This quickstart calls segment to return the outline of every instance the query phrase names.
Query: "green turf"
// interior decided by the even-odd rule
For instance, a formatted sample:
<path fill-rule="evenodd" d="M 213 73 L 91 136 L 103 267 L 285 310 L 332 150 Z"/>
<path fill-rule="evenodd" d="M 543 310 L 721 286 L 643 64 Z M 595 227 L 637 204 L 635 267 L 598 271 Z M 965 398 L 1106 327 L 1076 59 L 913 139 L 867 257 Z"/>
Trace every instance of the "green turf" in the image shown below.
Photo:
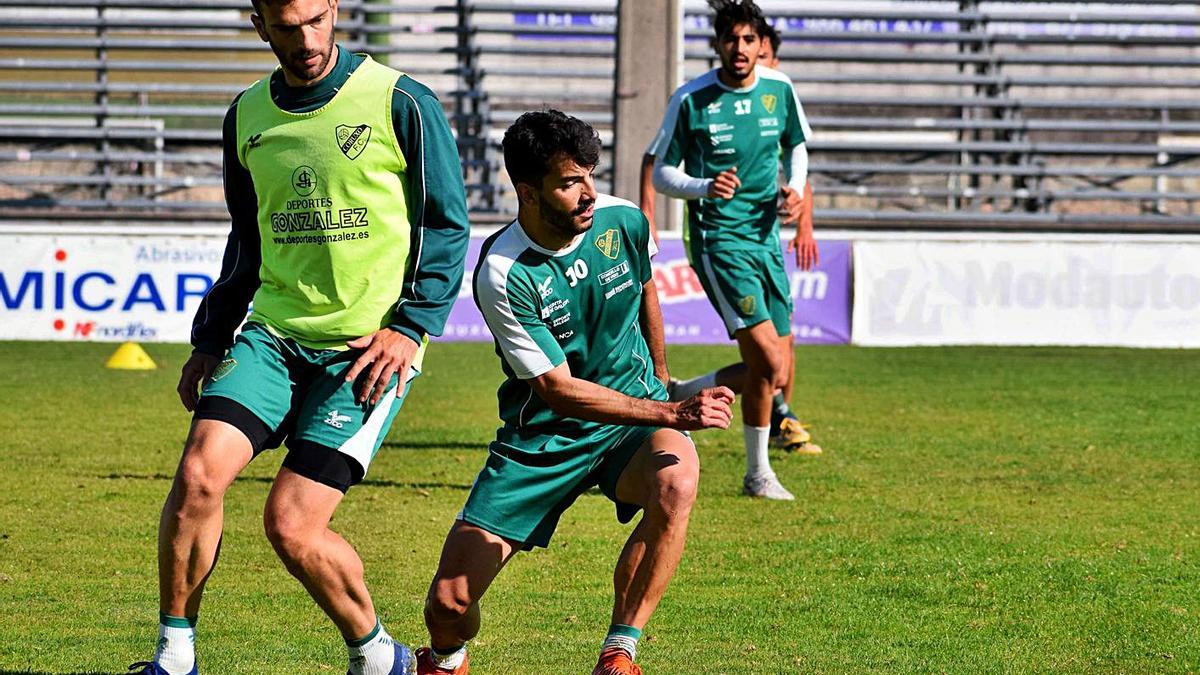
<path fill-rule="evenodd" d="M 697 434 L 704 476 L 684 562 L 643 640 L 640 660 L 650 674 L 843 672 L 1194 672 L 1200 669 L 1200 437 L 1195 390 L 1200 366 L 1196 352 L 1059 349 L 915 349 L 801 348 L 797 399 L 827 454 L 818 458 L 774 455 L 777 472 L 800 500 L 793 504 L 755 502 L 738 496 L 742 458 L 740 430 Z M 156 633 L 155 530 L 188 421 L 173 392 L 184 347 L 148 346 L 163 367 L 154 373 L 108 371 L 99 367 L 113 345 L 4 343 L 0 353 L 0 673 L 113 673 L 149 655 Z M 421 604 L 444 534 L 468 490 L 495 425 L 496 358 L 489 346 L 438 344 L 365 485 L 352 490 L 334 522 L 362 553 L 375 599 L 393 635 L 408 642 L 422 641 Z M 485 599 L 483 632 L 471 649 L 475 673 L 587 673 L 608 622 L 611 568 L 625 534 L 602 495 L 588 494 L 567 514 L 549 550 L 518 556 Z M 198 630 L 199 659 L 206 673 L 340 673 L 346 665 L 337 632 L 278 563 L 261 532 L 261 507 L 281 453 L 257 459 L 228 494 L 223 558 L 209 586 Z M 734 355 L 731 348 L 671 349 L 673 371 L 686 374 L 719 365 Z"/>

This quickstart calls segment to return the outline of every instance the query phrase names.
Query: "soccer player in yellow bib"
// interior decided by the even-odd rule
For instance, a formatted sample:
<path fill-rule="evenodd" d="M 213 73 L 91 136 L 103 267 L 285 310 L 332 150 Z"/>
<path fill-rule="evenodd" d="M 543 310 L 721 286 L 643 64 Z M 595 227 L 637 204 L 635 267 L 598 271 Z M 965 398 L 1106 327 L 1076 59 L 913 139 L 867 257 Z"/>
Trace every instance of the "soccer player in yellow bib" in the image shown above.
<path fill-rule="evenodd" d="M 162 512 L 159 531 L 160 628 L 153 660 L 133 666 L 150 675 L 198 673 L 194 632 L 204 586 L 214 568 L 221 542 L 224 491 L 260 451 L 286 444 L 288 451 L 263 509 L 266 534 L 282 561 L 336 626 L 346 642 L 351 675 L 410 675 L 416 657 L 384 631 L 364 582 L 363 565 L 353 547 L 328 526 L 347 489 L 362 480 L 419 369 L 427 336 L 440 334 L 460 286 L 469 233 L 460 160 L 440 103 L 429 89 L 404 74 L 334 44 L 338 0 L 254 0 L 253 26 L 276 55 L 281 67 L 243 91 L 226 114 L 223 137 L 226 198 L 233 223 L 219 277 L 202 302 L 193 323 L 193 353 L 184 366 L 177 389 L 183 405 L 195 415 L 177 472 Z"/>

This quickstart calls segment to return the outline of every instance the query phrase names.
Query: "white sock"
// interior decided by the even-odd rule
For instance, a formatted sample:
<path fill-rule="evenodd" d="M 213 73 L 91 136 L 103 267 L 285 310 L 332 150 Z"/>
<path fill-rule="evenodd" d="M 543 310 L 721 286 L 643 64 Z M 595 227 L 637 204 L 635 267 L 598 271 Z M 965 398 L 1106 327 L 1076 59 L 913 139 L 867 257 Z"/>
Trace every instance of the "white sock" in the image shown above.
<path fill-rule="evenodd" d="M 452 652 L 444 654 L 435 649 L 431 648 L 430 655 L 435 666 L 440 669 L 448 671 L 452 671 L 458 668 L 462 663 L 466 656 L 466 646 L 465 644 Z"/>
<path fill-rule="evenodd" d="M 614 648 L 624 650 L 629 656 L 630 660 L 636 660 L 637 648 L 637 639 L 627 636 L 610 634 L 606 638 L 601 648 L 602 653 Z"/>
<path fill-rule="evenodd" d="M 160 630 L 155 655 L 153 661 L 172 675 L 188 675 L 195 665 L 194 636 L 194 627 L 169 626 L 160 621 Z M 173 617 L 174 623 L 182 620 Z"/>
<path fill-rule="evenodd" d="M 768 452 L 768 446 L 770 427 L 759 427 L 744 425 L 743 429 L 747 460 L 747 475 L 756 475 L 771 473 Z"/>
<path fill-rule="evenodd" d="M 395 656 L 394 641 L 378 621 L 374 630 L 365 637 L 352 643 L 346 643 L 349 655 L 349 675 L 387 675 L 392 669 Z"/>
<path fill-rule="evenodd" d="M 679 401 L 684 400 L 698 393 L 704 389 L 711 388 L 716 386 L 716 370 L 691 379 L 678 381 L 673 392 L 673 400 Z"/>

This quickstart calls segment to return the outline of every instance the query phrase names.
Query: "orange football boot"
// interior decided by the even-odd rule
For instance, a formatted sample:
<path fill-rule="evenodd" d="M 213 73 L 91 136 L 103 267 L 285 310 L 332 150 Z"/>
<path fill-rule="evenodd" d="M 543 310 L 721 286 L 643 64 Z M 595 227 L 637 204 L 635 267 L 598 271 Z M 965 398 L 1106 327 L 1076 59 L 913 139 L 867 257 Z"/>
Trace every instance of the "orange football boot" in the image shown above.
<path fill-rule="evenodd" d="M 627 652 L 623 649 L 609 649 L 601 653 L 597 664 L 593 670 L 591 675 L 642 675 L 642 669 L 634 663 Z"/>

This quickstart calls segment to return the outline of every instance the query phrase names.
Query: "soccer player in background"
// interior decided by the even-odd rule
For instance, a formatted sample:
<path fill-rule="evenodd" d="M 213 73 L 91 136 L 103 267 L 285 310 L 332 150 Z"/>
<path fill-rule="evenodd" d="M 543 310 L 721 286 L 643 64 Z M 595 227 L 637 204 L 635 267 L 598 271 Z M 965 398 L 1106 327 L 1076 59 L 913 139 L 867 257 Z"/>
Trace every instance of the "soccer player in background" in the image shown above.
<path fill-rule="evenodd" d="M 768 452 L 773 414 L 779 421 L 781 444 L 810 454 L 820 452 L 777 390 L 788 390 L 792 370 L 791 297 L 779 240 L 780 211 L 784 223 L 798 228 L 788 247 L 802 270 L 816 265 L 818 253 L 810 217 L 802 217 L 812 201 L 807 175 L 807 153 L 803 144 L 811 134 L 790 80 L 779 71 L 757 66 L 766 21 L 753 1 L 709 0 L 714 10 L 714 45 L 722 65 L 679 88 L 671 98 L 659 133 L 647 154 L 654 156 L 653 185 L 659 192 L 688 201 L 686 235 L 689 258 L 707 294 L 739 348 L 742 363 L 675 384 L 671 396 L 681 398 L 721 382 L 742 394 L 743 432 L 748 464 L 742 490 L 747 495 L 783 500 L 793 499 L 770 467 Z M 780 155 L 788 183 L 778 186 Z"/>
<path fill-rule="evenodd" d="M 801 454 L 816 455 L 822 452 L 822 448 L 811 440 L 811 434 L 790 408 L 795 381 L 794 354 L 794 334 L 790 334 L 786 356 L 790 362 L 784 367 L 786 381 L 773 397 L 771 407 L 769 441 L 770 445 Z M 641 208 L 646 214 L 657 242 L 658 237 L 655 222 L 655 190 L 653 184 L 653 170 L 656 158 L 654 143 L 643 157 L 640 187 Z M 780 61 L 778 55 L 781 39 L 777 30 L 765 19 L 760 27 L 760 51 L 758 65 L 777 69 Z M 746 365 L 739 361 L 701 376 L 697 382 L 713 382 L 740 393 L 746 376 Z M 801 202 L 801 219 L 811 230 L 813 201 L 807 198 Z M 787 198 L 781 193 L 779 205 L 786 216 Z M 689 228 L 685 227 L 683 240 L 686 249 L 689 242 Z M 795 152 L 807 153 L 802 144 Z M 781 184 L 788 183 L 785 176 Z"/>
<path fill-rule="evenodd" d="M 794 345 L 794 332 L 790 332 L 786 355 L 789 361 L 785 367 L 785 382 L 772 399 L 769 436 L 771 445 L 799 454 L 815 455 L 822 453 L 822 448 L 813 442 L 806 427 L 790 408 L 795 382 Z M 778 52 L 782 41 L 778 32 L 769 22 L 764 21 L 761 26 L 760 38 L 761 48 L 758 65 L 778 70 L 779 63 Z M 715 382 L 740 393 L 746 374 L 746 365 L 740 361 L 701 376 L 697 383 Z M 802 200 L 799 228 L 812 228 L 813 208 L 810 184 L 806 184 L 806 195 Z M 786 216 L 787 196 L 781 192 L 779 203 L 781 214 Z M 645 181 L 649 182 L 653 166 L 653 155 L 646 169 Z M 788 184 L 784 169 L 780 164 L 780 186 Z M 805 146 L 800 145 L 795 152 L 806 152 Z M 653 205 L 653 194 L 650 198 Z M 687 391 L 686 385 L 682 391 Z"/>
<path fill-rule="evenodd" d="M 611 623 L 593 675 L 634 675 L 642 672 L 634 662 L 640 633 L 660 600 L 680 560 L 699 475 L 698 455 L 685 430 L 729 426 L 733 393 L 723 388 L 706 389 L 679 403 L 667 402 L 667 377 L 661 318 L 649 258 L 657 251 L 644 216 L 633 204 L 596 192 L 592 177 L 601 152 L 598 134 L 584 122 L 554 110 L 525 113 L 507 130 L 503 142 L 505 165 L 519 198 L 518 219 L 485 241 L 474 277 L 474 297 L 493 335 L 506 379 L 497 392 L 502 425 L 464 506 L 447 537 L 426 603 L 425 617 L 432 648 L 418 651 L 419 674 L 467 673 L 466 643 L 478 633 L 481 620 L 479 601 L 502 568 L 517 551 L 547 546 L 562 514 L 585 490 L 596 485 L 615 505 L 617 518 L 624 524 L 643 511 L 618 560 L 614 577 L 615 595 Z"/>
<path fill-rule="evenodd" d="M 224 492 L 260 451 L 286 443 L 288 450 L 263 509 L 266 534 L 280 558 L 336 626 L 347 644 L 351 675 L 409 674 L 415 657 L 382 628 L 364 581 L 362 562 L 350 544 L 328 527 L 348 488 L 362 480 L 419 369 L 427 335 L 439 335 L 460 287 L 469 232 L 459 156 L 440 104 L 431 90 L 407 76 L 334 44 L 338 0 L 254 0 L 253 26 L 276 55 L 281 67 L 243 91 L 228 110 L 223 127 L 225 195 L 233 222 L 219 277 L 199 307 L 192 330 L 193 353 L 183 367 L 177 393 L 194 418 L 159 525 L 160 628 L 153 660 L 133 665 L 145 674 L 197 673 L 193 636 L 205 583 L 214 569 L 222 537 Z M 253 311 L 236 337 L 252 298 Z"/>
<path fill-rule="evenodd" d="M 781 37 L 776 29 L 771 25 L 769 21 L 764 20 L 760 27 L 760 51 L 757 65 L 764 66 L 778 71 L 780 63 L 779 52 L 781 44 Z"/>

